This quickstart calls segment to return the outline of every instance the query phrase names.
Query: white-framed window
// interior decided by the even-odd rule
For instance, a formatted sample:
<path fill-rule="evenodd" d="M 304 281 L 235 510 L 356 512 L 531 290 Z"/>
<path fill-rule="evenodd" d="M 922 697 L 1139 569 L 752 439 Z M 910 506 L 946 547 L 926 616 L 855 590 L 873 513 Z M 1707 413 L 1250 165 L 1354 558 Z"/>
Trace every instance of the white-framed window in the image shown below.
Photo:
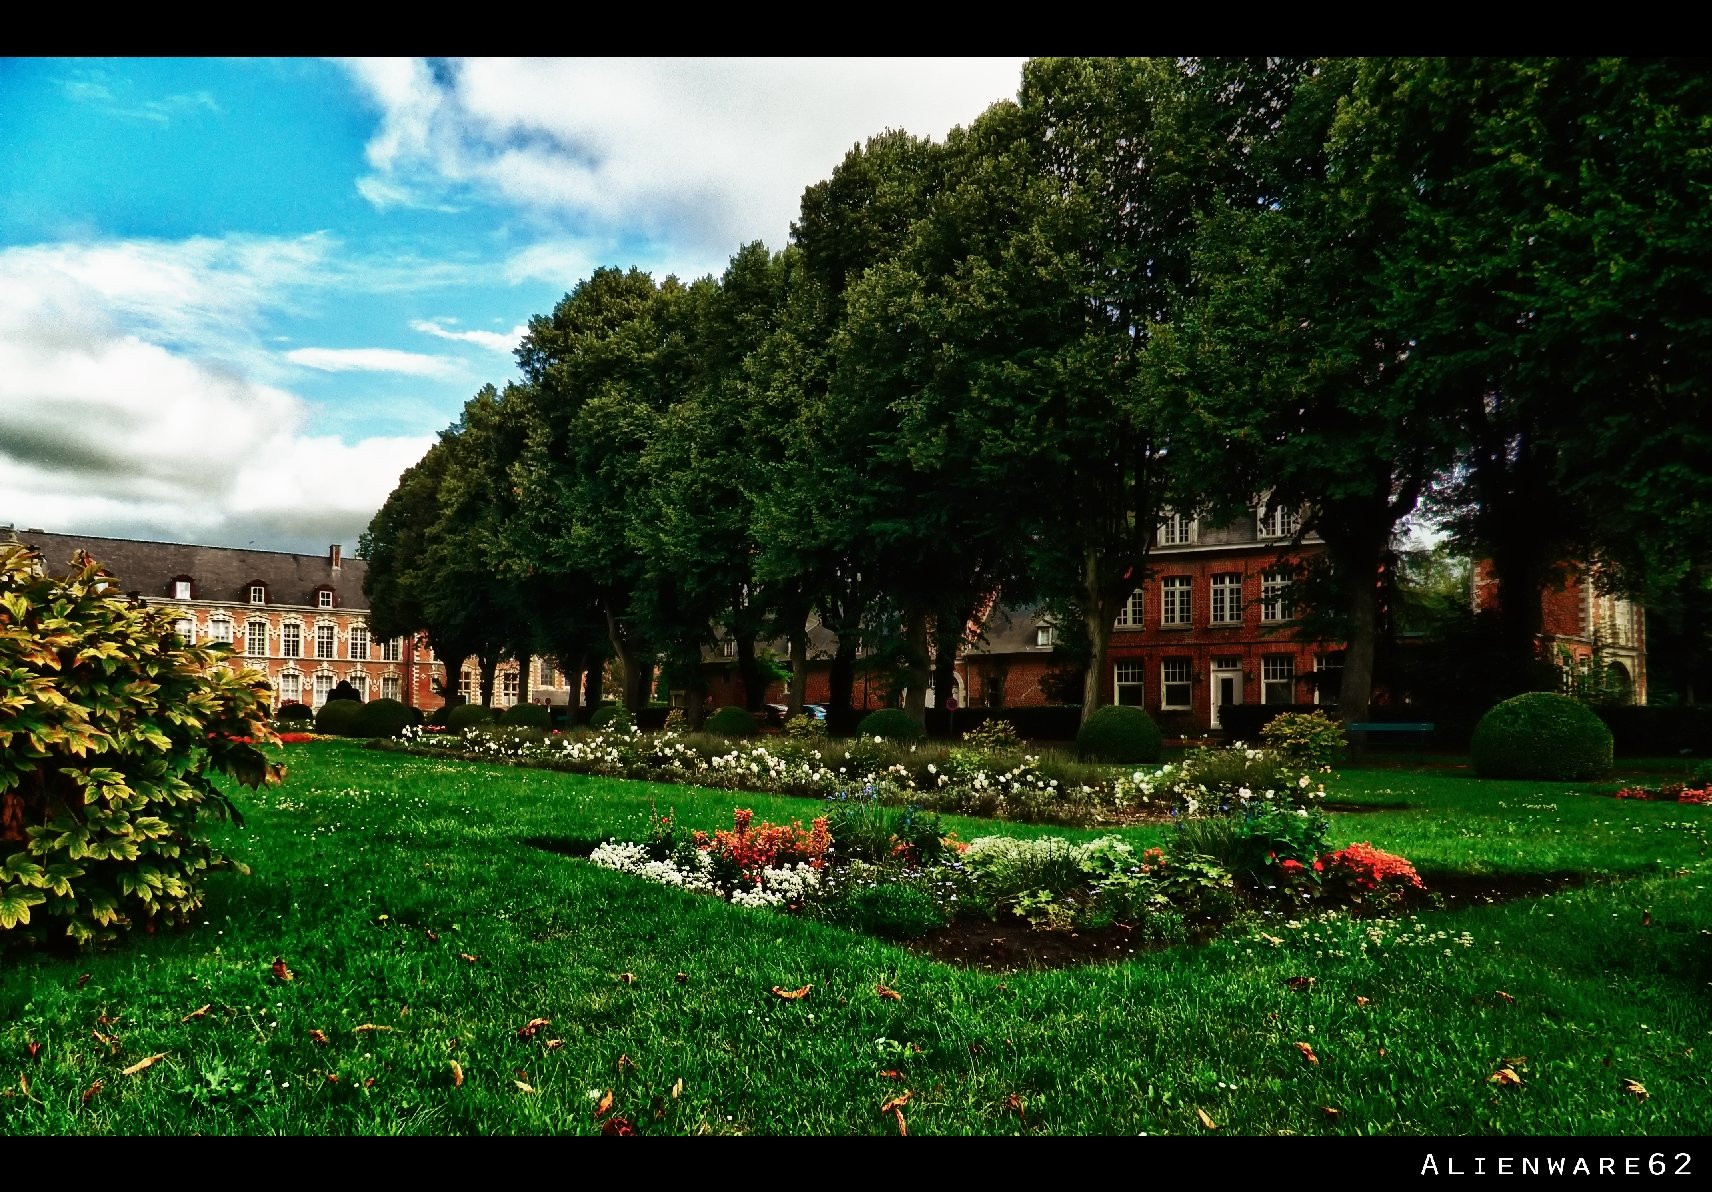
<path fill-rule="evenodd" d="M 1214 574 L 1211 578 L 1210 622 L 1216 624 L 1236 624 L 1242 621 L 1242 600 L 1241 596 L 1242 576 L 1237 573 Z"/>
<path fill-rule="evenodd" d="M 1265 656 L 1262 660 L 1262 703 L 1267 704 L 1289 704 L 1294 702 L 1295 661 L 1293 656 Z"/>
<path fill-rule="evenodd" d="M 330 672 L 323 671 L 316 674 L 313 680 L 313 707 L 318 709 L 326 703 L 334 686 L 334 678 Z"/>
<path fill-rule="evenodd" d="M 538 684 L 543 687 L 555 687 L 559 686 L 556 669 L 552 661 L 546 658 L 540 658 L 538 662 Z"/>
<path fill-rule="evenodd" d="M 402 638 L 391 638 L 381 643 L 380 652 L 380 660 L 387 662 L 397 662 L 401 660 L 402 652 Z"/>
<path fill-rule="evenodd" d="M 1161 610 L 1161 626 L 1188 626 L 1191 622 L 1191 576 L 1173 576 L 1164 578 L 1161 582 L 1162 599 Z"/>
<path fill-rule="evenodd" d="M 480 675 L 478 671 L 466 668 L 460 672 L 459 685 L 459 692 L 465 703 L 473 704 L 480 703 L 481 697 Z"/>
<path fill-rule="evenodd" d="M 732 658 L 737 657 L 737 643 L 735 639 L 731 638 L 725 638 L 720 641 L 719 645 L 720 649 L 720 653 L 723 657 Z"/>
<path fill-rule="evenodd" d="M 278 692 L 281 702 L 301 702 L 303 689 L 301 673 L 293 671 L 285 671 L 278 678 Z"/>
<path fill-rule="evenodd" d="M 1055 643 L 1055 628 L 1051 626 L 1037 626 L 1035 633 L 1035 646 L 1039 648 L 1051 648 Z"/>
<path fill-rule="evenodd" d="M 316 625 L 315 630 L 315 657 L 319 659 L 332 659 L 336 657 L 335 628 L 333 624 L 324 622 Z"/>
<path fill-rule="evenodd" d="M 215 617 L 209 621 L 209 637 L 210 641 L 229 643 L 233 642 L 235 633 L 234 624 L 228 617 Z"/>
<path fill-rule="evenodd" d="M 1141 661 L 1125 660 L 1114 663 L 1114 703 L 1122 705 L 1143 706 L 1145 701 L 1144 676 L 1144 665 Z"/>
<path fill-rule="evenodd" d="M 348 645 L 349 657 L 354 660 L 361 660 L 365 661 L 369 659 L 369 631 L 366 625 L 352 625 L 348 631 Z"/>
<path fill-rule="evenodd" d="M 1314 669 L 1317 674 L 1329 671 L 1338 671 L 1340 683 L 1343 659 L 1341 654 L 1333 655 L 1321 654 L 1314 657 Z M 1314 683 L 1314 704 L 1337 704 L 1337 693 L 1328 685 L 1329 679 Z"/>
<path fill-rule="evenodd" d="M 498 702 L 505 706 L 515 705 L 519 700 L 521 687 L 519 670 L 515 669 L 503 671 L 499 677 L 500 687 Z"/>
<path fill-rule="evenodd" d="M 381 677 L 380 688 L 382 698 L 397 701 L 401 700 L 402 687 L 400 675 L 388 674 Z"/>
<path fill-rule="evenodd" d="M 1187 658 L 1168 658 L 1161 661 L 1161 709 L 1184 710 L 1191 708 L 1191 687 L 1192 681 L 1191 660 Z"/>
<path fill-rule="evenodd" d="M 1137 588 L 1129 597 L 1119 612 L 1114 624 L 1115 628 L 1140 627 L 1144 625 L 1144 592 Z"/>
<path fill-rule="evenodd" d="M 1166 515 L 1165 520 L 1161 523 L 1158 534 L 1158 544 L 1164 546 L 1191 544 L 1195 542 L 1198 528 L 1196 519 L 1173 513 Z"/>
<path fill-rule="evenodd" d="M 1258 535 L 1262 538 L 1289 538 L 1294 536 L 1300 528 L 1301 518 L 1299 510 L 1281 506 L 1273 507 L 1261 506 L 1258 511 L 1257 522 Z"/>
<path fill-rule="evenodd" d="M 263 657 L 267 655 L 268 626 L 265 621 L 251 620 L 246 625 L 246 654 L 253 657 Z"/>
<path fill-rule="evenodd" d="M 179 600 L 190 600 L 192 597 L 191 593 L 192 585 L 190 580 L 181 579 L 173 581 L 173 598 Z"/>
<path fill-rule="evenodd" d="M 1292 579 L 1288 571 L 1277 570 L 1264 573 L 1262 585 L 1262 622 L 1288 621 L 1293 615 L 1294 609 L 1288 597 Z"/>
<path fill-rule="evenodd" d="M 256 605 L 262 605 L 266 603 L 266 590 L 264 585 L 251 585 L 249 588 L 249 603 Z"/>
<path fill-rule="evenodd" d="M 369 699 L 370 678 L 365 672 L 357 671 L 346 676 L 346 680 L 357 693 L 359 699 L 365 702 Z"/>
<path fill-rule="evenodd" d="M 294 658 L 302 657 L 302 624 L 293 620 L 282 624 L 281 637 L 281 652 L 283 657 Z"/>
<path fill-rule="evenodd" d="M 193 618 L 183 617 L 176 620 L 174 624 L 175 631 L 184 644 L 194 644 L 196 637 L 196 623 Z"/>
<path fill-rule="evenodd" d="M 334 593 L 332 589 L 324 588 L 317 591 L 316 595 L 317 599 L 317 607 L 325 609 L 334 607 Z"/>

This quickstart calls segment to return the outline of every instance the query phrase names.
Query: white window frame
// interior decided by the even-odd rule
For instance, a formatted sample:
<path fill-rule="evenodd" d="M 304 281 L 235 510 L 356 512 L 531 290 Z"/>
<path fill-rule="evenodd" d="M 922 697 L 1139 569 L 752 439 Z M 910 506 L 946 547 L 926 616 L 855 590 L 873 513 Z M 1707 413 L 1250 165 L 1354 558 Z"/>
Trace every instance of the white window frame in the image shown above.
<path fill-rule="evenodd" d="M 323 670 L 315 673 L 313 677 L 312 694 L 313 698 L 312 707 L 318 710 L 326 703 L 335 685 L 334 676 L 328 671 Z"/>
<path fill-rule="evenodd" d="M 1238 625 L 1242 623 L 1242 586 L 1243 576 L 1239 573 L 1215 573 L 1210 578 L 1210 623 L 1218 625 Z"/>
<path fill-rule="evenodd" d="M 292 658 L 302 658 L 304 636 L 302 623 L 297 621 L 289 621 L 282 624 L 281 631 L 281 649 L 283 657 Z"/>
<path fill-rule="evenodd" d="M 1168 658 L 1160 660 L 1161 710 L 1190 710 L 1192 706 L 1192 687 L 1193 681 L 1192 660 L 1188 658 Z"/>
<path fill-rule="evenodd" d="M 1129 595 L 1114 622 L 1114 628 L 1136 628 L 1143 627 L 1145 623 L 1145 614 L 1144 610 L 1145 600 L 1144 591 L 1138 588 Z"/>
<path fill-rule="evenodd" d="M 319 660 L 332 660 L 337 658 L 337 637 L 336 628 L 331 622 L 322 622 L 315 625 L 314 644 L 314 657 Z"/>
<path fill-rule="evenodd" d="M 187 617 L 176 618 L 174 625 L 174 629 L 183 643 L 187 645 L 194 644 L 197 639 L 197 629 L 195 617 Z"/>
<path fill-rule="evenodd" d="M 1314 664 L 1314 670 L 1316 674 L 1331 670 L 1341 671 L 1342 667 L 1341 661 L 1337 666 L 1331 665 L 1331 656 L 1324 654 L 1315 655 Z M 1314 686 L 1314 695 L 1313 702 L 1317 705 L 1329 703 L 1324 694 L 1323 684 L 1316 682 Z"/>
<path fill-rule="evenodd" d="M 303 683 L 303 677 L 300 672 L 289 670 L 281 673 L 278 680 L 278 691 L 281 703 L 293 702 L 302 703 Z"/>
<path fill-rule="evenodd" d="M 235 624 L 229 617 L 218 616 L 210 619 L 208 629 L 208 640 L 230 644 L 235 643 Z"/>
<path fill-rule="evenodd" d="M 1270 705 L 1281 704 L 1290 704 L 1294 702 L 1296 676 L 1294 655 L 1264 655 L 1261 660 L 1261 673 L 1262 703 Z M 1283 699 L 1274 699 L 1274 695 L 1281 687 Z"/>
<path fill-rule="evenodd" d="M 1055 643 L 1055 626 L 1037 626 L 1035 630 L 1035 640 L 1034 644 L 1036 648 L 1052 648 Z"/>
<path fill-rule="evenodd" d="M 268 647 L 269 627 L 266 621 L 256 620 L 246 621 L 245 632 L 245 652 L 248 657 L 266 657 L 268 653 Z M 257 648 L 257 630 L 260 630 L 260 649 Z"/>
<path fill-rule="evenodd" d="M 1192 625 L 1192 596 L 1193 578 L 1189 576 L 1169 576 L 1161 578 L 1161 627 L 1181 628 Z"/>
<path fill-rule="evenodd" d="M 459 675 L 459 693 L 466 703 L 475 704 L 480 703 L 481 693 L 481 678 L 479 670 L 464 668 Z"/>
<path fill-rule="evenodd" d="M 1158 528 L 1157 541 L 1159 546 L 1193 545 L 1198 541 L 1198 519 L 1169 512 Z"/>
<path fill-rule="evenodd" d="M 265 605 L 266 601 L 266 590 L 264 585 L 251 585 L 249 588 L 249 603 L 253 605 Z"/>
<path fill-rule="evenodd" d="M 359 670 L 346 675 L 345 680 L 358 694 L 360 700 L 365 703 L 369 699 L 370 679 L 367 673 Z"/>
<path fill-rule="evenodd" d="M 382 641 L 380 648 L 380 660 L 384 662 L 400 662 L 402 655 L 402 638 L 396 637 Z"/>
<path fill-rule="evenodd" d="M 329 609 L 334 607 L 334 594 L 332 590 L 328 588 L 322 588 L 317 591 L 317 607 L 323 609 Z"/>
<path fill-rule="evenodd" d="M 370 660 L 370 639 L 368 627 L 362 624 L 349 626 L 347 633 L 347 650 L 349 658 L 353 660 L 366 661 Z"/>
<path fill-rule="evenodd" d="M 720 653 L 722 657 L 733 658 L 737 657 L 737 641 L 733 638 L 724 638 L 719 642 Z"/>
<path fill-rule="evenodd" d="M 402 678 L 397 674 L 388 673 L 382 676 L 380 682 L 381 698 L 402 701 Z"/>
<path fill-rule="evenodd" d="M 1257 537 L 1264 539 L 1281 539 L 1294 537 L 1300 528 L 1301 516 L 1300 510 L 1292 507 L 1261 505 L 1257 511 Z"/>
<path fill-rule="evenodd" d="M 192 600 L 192 582 L 188 580 L 173 580 L 174 600 Z"/>
<path fill-rule="evenodd" d="M 1290 620 L 1294 614 L 1294 608 L 1288 595 L 1292 580 L 1290 573 L 1281 569 L 1265 572 L 1262 581 L 1262 623 L 1276 623 Z"/>
<path fill-rule="evenodd" d="M 501 672 L 499 678 L 499 691 L 496 696 L 496 702 L 502 706 L 512 706 L 519 702 L 521 691 L 521 677 L 518 669 L 508 669 Z"/>
<path fill-rule="evenodd" d="M 1115 661 L 1114 668 L 1113 703 L 1140 707 L 1145 705 L 1145 663 L 1137 659 Z"/>

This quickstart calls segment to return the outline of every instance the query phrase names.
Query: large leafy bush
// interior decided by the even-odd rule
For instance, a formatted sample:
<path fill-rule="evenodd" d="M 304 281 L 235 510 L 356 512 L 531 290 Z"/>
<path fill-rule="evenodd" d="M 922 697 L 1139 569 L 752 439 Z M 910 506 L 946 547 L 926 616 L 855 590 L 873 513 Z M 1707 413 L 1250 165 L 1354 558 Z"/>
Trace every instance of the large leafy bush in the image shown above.
<path fill-rule="evenodd" d="M 757 727 L 755 716 L 741 706 L 724 706 L 708 717 L 703 727 L 705 732 L 728 738 L 742 738 L 754 735 Z"/>
<path fill-rule="evenodd" d="M 491 723 L 494 719 L 493 711 L 484 705 L 476 704 L 460 704 L 452 707 L 447 716 L 447 727 L 454 732 L 459 732 L 476 725 Z"/>
<path fill-rule="evenodd" d="M 356 722 L 357 735 L 373 738 L 398 736 L 406 726 L 420 723 L 421 716 L 418 711 L 395 699 L 381 697 L 361 706 L 361 713 Z"/>
<path fill-rule="evenodd" d="M 1609 729 L 1590 708 L 1567 696 L 1544 691 L 1521 694 L 1495 705 L 1479 720 L 1471 744 L 1472 762 L 1477 773 L 1484 777 L 1574 781 L 1600 778 L 1609 773 L 1613 760 L 1613 739 Z"/>
<path fill-rule="evenodd" d="M 1077 735 L 1077 748 L 1082 757 L 1088 760 L 1120 764 L 1132 764 L 1158 761 L 1161 755 L 1162 739 L 1158 727 L 1142 708 L 1126 705 L 1108 705 L 1092 712 Z"/>
<path fill-rule="evenodd" d="M 518 703 L 505 710 L 499 717 L 499 723 L 509 726 L 550 729 L 551 711 L 546 704 Z"/>
<path fill-rule="evenodd" d="M 366 735 L 362 726 L 365 705 L 356 700 L 333 698 L 326 701 L 316 714 L 315 729 L 317 733 L 333 736 L 351 736 Z"/>
<path fill-rule="evenodd" d="M 173 630 L 173 613 L 124 598 L 116 579 L 81 552 L 64 578 L 49 575 L 39 555 L 19 546 L 0 548 L 0 943 L 22 939 L 82 943 L 132 927 L 181 924 L 202 904 L 201 879 L 228 859 L 210 844 L 204 813 L 236 814 L 211 777 L 222 772 L 249 786 L 278 781 L 281 773 L 255 745 L 275 740 L 267 723 L 268 683 L 255 671 L 232 672 L 223 665 L 229 646 L 186 645 Z"/>
<path fill-rule="evenodd" d="M 880 737 L 885 740 L 907 742 L 920 741 L 925 735 L 923 730 L 904 710 L 897 708 L 883 708 L 870 713 L 858 723 L 857 736 L 864 738 Z"/>

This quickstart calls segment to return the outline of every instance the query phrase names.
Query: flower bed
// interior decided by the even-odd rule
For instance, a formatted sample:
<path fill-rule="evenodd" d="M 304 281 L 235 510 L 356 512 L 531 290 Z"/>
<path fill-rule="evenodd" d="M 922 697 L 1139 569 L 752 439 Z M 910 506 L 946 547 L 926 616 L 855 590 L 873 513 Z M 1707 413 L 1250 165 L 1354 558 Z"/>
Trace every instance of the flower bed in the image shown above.
<path fill-rule="evenodd" d="M 1625 787 L 1615 792 L 1614 798 L 1706 805 L 1712 804 L 1712 784 L 1699 788 L 1679 783 L 1671 783 L 1656 788 L 1637 786 Z"/>
<path fill-rule="evenodd" d="M 977 747 L 904 745 L 873 738 L 841 743 L 783 737 L 754 742 L 734 742 L 668 730 L 649 734 L 632 726 L 613 724 L 597 730 L 566 734 L 527 729 L 477 728 L 458 735 L 407 728 L 399 741 L 374 741 L 370 746 L 443 756 L 541 766 L 586 774 L 825 798 L 855 789 L 869 791 L 878 802 L 1017 821 L 1087 825 L 1236 811 L 1255 801 L 1311 806 L 1325 797 L 1320 774 L 1291 763 L 1275 752 L 1238 747 L 1194 753 L 1184 764 L 1142 768 L 1098 767 L 1037 754 Z"/>

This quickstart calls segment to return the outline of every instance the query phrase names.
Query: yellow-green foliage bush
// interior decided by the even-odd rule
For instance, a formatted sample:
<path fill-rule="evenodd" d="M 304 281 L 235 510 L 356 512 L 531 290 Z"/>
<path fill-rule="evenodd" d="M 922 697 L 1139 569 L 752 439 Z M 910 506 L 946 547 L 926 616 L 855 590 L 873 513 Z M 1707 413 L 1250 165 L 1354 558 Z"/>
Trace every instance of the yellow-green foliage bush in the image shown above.
<path fill-rule="evenodd" d="M 173 630 L 173 613 L 124 598 L 117 580 L 81 553 L 65 577 L 52 576 L 34 551 L 0 546 L 0 945 L 19 940 L 87 942 L 131 927 L 182 924 L 202 903 L 201 881 L 208 871 L 230 861 L 210 844 L 204 813 L 237 814 L 211 777 L 220 772 L 252 787 L 281 777 L 257 746 L 275 740 L 267 724 L 267 680 L 255 671 L 232 672 L 223 665 L 229 646 L 187 646 Z"/>

